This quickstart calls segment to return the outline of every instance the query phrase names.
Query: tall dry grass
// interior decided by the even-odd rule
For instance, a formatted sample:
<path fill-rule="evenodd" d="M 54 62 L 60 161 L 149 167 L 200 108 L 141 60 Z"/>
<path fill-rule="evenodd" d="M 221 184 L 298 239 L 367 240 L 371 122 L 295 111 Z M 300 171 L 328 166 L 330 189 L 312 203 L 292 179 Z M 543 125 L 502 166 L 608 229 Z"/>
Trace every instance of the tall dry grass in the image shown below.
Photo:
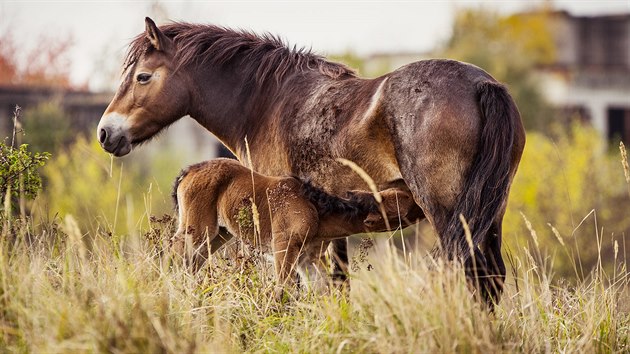
<path fill-rule="evenodd" d="M 95 352 L 130 353 L 313 352 L 351 353 L 446 352 L 629 352 L 630 295 L 624 243 L 614 238 L 613 252 L 603 251 L 608 236 L 598 228 L 580 232 L 597 249 L 594 269 L 583 267 L 571 283 L 556 274 L 557 254 L 565 254 L 576 274 L 581 261 L 577 245 L 564 228 L 546 228 L 550 216 L 562 214 L 563 201 L 546 200 L 541 209 L 538 194 L 547 192 L 538 179 L 552 174 L 527 159 L 539 158 L 540 150 L 527 154 L 512 194 L 510 224 L 507 235 L 515 234 L 524 241 L 505 248 L 510 270 L 502 302 L 490 313 L 476 302 L 458 266 L 445 265 L 418 251 L 402 254 L 388 242 L 377 251 L 366 242 L 355 253 L 350 292 L 318 294 L 301 290 L 285 305 L 274 301 L 274 281 L 269 263 L 241 244 L 214 256 L 199 273 L 192 274 L 179 259 L 171 260 L 164 252 L 165 240 L 174 234 L 172 218 L 150 218 L 153 206 L 149 192 L 144 203 L 127 202 L 137 187 L 124 169 L 110 166 L 88 146 L 79 144 L 77 149 L 61 155 L 46 169 L 49 183 L 39 206 L 46 217 L 30 219 L 14 231 L 0 230 L 0 352 L 68 353 Z M 581 171 L 568 160 L 559 160 L 563 169 L 563 180 L 582 186 Z M 560 151 L 571 150 L 575 143 L 559 144 Z M 158 202 L 162 205 L 169 203 L 161 192 Z M 553 249 L 548 245 L 549 229 L 553 236 Z M 622 164 L 628 171 L 627 155 L 622 155 Z M 94 181 L 99 181 L 98 193 L 94 195 Z M 592 195 L 581 190 L 584 201 Z M 584 216 L 582 209 L 575 208 L 575 214 Z M 597 161 L 597 155 L 583 161 Z"/>
<path fill-rule="evenodd" d="M 554 279 L 543 253 L 516 252 L 511 255 L 512 271 L 502 301 L 491 314 L 474 301 L 460 269 L 433 261 L 430 257 L 416 254 L 403 260 L 391 246 L 369 261 L 372 267 L 352 273 L 352 287 L 348 295 L 299 292 L 285 305 L 276 304 L 273 295 L 273 281 L 266 262 L 254 254 L 243 254 L 239 257 L 226 257 L 220 252 L 198 274 L 192 274 L 177 261 L 170 261 L 162 252 L 162 240 L 172 234 L 172 222 L 168 220 L 154 221 L 152 230 L 144 235 L 113 238 L 103 234 L 88 239 L 73 218 L 69 216 L 52 224 L 45 238 L 23 232 L 12 244 L 0 240 L 0 347 L 9 352 L 67 353 L 90 352 L 139 353 L 295 352 L 370 353 L 425 352 L 621 352 L 629 351 L 630 305 L 627 271 L 621 266 L 609 275 L 599 268 L 576 286 L 564 286 L 561 279 Z"/>

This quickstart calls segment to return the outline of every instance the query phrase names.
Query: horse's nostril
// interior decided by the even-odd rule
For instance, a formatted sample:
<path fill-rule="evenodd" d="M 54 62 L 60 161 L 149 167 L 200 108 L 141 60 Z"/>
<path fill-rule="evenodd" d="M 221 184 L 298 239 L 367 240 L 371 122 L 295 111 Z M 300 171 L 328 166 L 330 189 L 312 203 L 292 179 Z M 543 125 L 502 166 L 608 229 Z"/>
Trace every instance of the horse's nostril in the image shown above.
<path fill-rule="evenodd" d="M 107 132 L 106 130 L 102 128 L 99 132 L 99 142 L 102 144 L 104 144 L 107 138 Z"/>

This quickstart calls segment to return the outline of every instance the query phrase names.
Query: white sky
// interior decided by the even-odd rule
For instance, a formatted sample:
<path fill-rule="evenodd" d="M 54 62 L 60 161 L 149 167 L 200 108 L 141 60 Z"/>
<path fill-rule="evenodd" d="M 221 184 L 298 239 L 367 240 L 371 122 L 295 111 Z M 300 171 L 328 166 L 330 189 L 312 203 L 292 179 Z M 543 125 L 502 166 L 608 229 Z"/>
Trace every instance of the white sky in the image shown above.
<path fill-rule="evenodd" d="M 291 44 L 308 47 L 321 54 L 339 53 L 349 49 L 363 55 L 378 52 L 419 52 L 428 51 L 448 38 L 454 13 L 458 7 L 481 6 L 503 12 L 512 12 L 528 9 L 543 1 L 522 0 L 473 2 L 448 0 L 397 1 L 196 1 L 160 1 L 169 19 L 203 23 L 211 23 L 229 27 L 250 29 L 259 32 L 267 31 L 281 36 Z M 92 89 L 104 88 L 118 68 L 123 54 L 130 39 L 144 30 L 144 16 L 161 17 L 152 9 L 155 1 L 26 1 L 0 0 L 0 29 L 9 28 L 22 45 L 33 46 L 41 35 L 66 37 L 72 36 L 74 45 L 70 54 L 72 79 L 76 83 L 88 82 Z M 581 15 L 630 12 L 630 0 L 617 0 L 559 1 L 552 1 L 553 7 Z"/>

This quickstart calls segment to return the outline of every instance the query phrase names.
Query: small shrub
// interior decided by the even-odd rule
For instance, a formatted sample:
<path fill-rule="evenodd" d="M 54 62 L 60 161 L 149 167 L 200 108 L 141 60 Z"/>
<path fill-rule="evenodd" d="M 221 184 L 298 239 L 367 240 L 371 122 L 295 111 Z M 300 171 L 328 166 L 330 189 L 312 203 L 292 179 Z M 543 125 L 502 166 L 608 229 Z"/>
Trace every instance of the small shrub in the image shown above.
<path fill-rule="evenodd" d="M 21 144 L 14 148 L 16 134 L 22 134 L 19 130 L 19 122 L 20 108 L 17 106 L 14 115 L 14 121 L 16 125 L 11 144 L 9 146 L 4 142 L 0 141 L 0 197 L 4 200 L 0 205 L 0 215 L 4 215 L 4 217 L 10 217 L 12 206 L 18 198 L 26 198 L 33 199 L 41 188 L 42 184 L 41 178 L 38 172 L 38 168 L 43 166 L 49 158 L 50 154 L 46 152 L 40 153 L 29 151 L 27 144 Z"/>

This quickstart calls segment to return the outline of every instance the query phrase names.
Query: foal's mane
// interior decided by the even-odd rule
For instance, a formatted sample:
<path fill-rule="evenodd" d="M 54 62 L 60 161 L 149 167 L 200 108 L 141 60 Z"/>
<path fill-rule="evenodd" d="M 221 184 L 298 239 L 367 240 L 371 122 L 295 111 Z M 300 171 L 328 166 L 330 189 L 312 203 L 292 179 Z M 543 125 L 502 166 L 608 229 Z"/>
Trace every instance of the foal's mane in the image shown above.
<path fill-rule="evenodd" d="M 342 64 L 328 61 L 323 57 L 303 48 L 288 47 L 281 38 L 268 33 L 260 35 L 244 30 L 235 30 L 213 25 L 203 25 L 178 22 L 160 26 L 161 31 L 175 42 L 176 51 L 174 57 L 176 67 L 182 67 L 189 64 L 222 66 L 238 59 L 242 60 L 243 66 L 238 69 L 254 78 L 257 84 L 261 84 L 270 78 L 274 78 L 279 83 L 288 73 L 301 72 L 315 70 L 331 78 L 338 78 L 344 76 L 356 76 L 355 71 Z M 124 70 L 136 63 L 144 53 L 153 49 L 143 32 L 132 40 L 124 64 Z"/>
<path fill-rule="evenodd" d="M 346 199 L 336 196 L 330 194 L 312 184 L 309 180 L 303 180 L 298 177 L 292 176 L 302 183 L 301 188 L 301 193 L 316 207 L 319 216 L 336 215 L 341 215 L 347 220 L 359 217 L 365 217 L 365 214 L 378 212 L 378 205 L 371 193 L 353 193 Z"/>

